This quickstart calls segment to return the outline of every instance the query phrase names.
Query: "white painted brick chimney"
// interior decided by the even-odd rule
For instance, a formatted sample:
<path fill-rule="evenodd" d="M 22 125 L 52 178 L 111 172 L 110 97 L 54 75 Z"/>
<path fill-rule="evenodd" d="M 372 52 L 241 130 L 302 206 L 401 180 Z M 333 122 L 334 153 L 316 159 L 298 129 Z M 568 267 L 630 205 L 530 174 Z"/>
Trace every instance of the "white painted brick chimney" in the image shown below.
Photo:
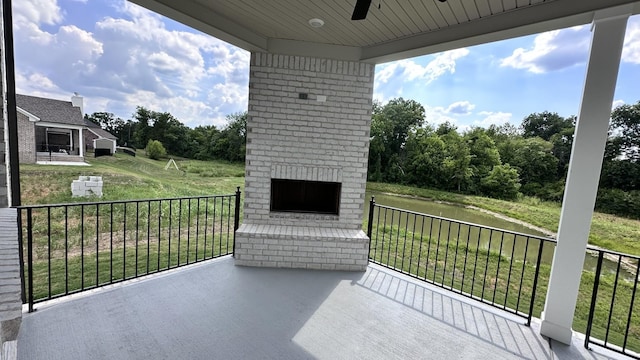
<path fill-rule="evenodd" d="M 365 271 L 368 262 L 369 240 L 362 230 L 371 116 L 374 65 L 366 63 L 263 53 L 252 53 L 250 73 L 245 186 L 244 217 L 242 225 L 236 233 L 235 261 L 238 265 L 353 270 Z M 333 215 L 299 212 L 270 212 L 270 188 L 272 179 L 280 179 L 336 182 L 341 183 L 339 215 Z"/>
<path fill-rule="evenodd" d="M 72 106 L 77 107 L 79 107 L 82 115 L 84 116 L 83 101 L 83 97 L 81 96 L 76 92 L 74 92 L 74 94 L 71 98 Z"/>

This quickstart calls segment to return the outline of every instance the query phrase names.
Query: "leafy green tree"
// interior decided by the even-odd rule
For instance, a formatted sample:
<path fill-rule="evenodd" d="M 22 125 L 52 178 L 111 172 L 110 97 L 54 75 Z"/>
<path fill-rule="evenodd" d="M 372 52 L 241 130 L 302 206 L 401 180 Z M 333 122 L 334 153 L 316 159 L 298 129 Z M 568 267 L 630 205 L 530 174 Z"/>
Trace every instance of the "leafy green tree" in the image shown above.
<path fill-rule="evenodd" d="M 616 144 L 618 154 L 635 162 L 640 159 L 640 100 L 636 104 L 630 105 L 626 104 L 617 107 L 613 110 L 610 123 L 611 140 Z"/>
<path fill-rule="evenodd" d="M 407 159 L 406 163 L 407 173 L 407 182 L 423 187 L 432 187 L 441 188 L 446 181 L 443 166 L 446 156 L 446 145 L 442 139 L 436 133 L 430 133 L 424 129 L 420 129 L 414 134 L 410 135 L 407 144 Z"/>
<path fill-rule="evenodd" d="M 148 157 L 155 160 L 159 160 L 162 157 L 166 156 L 166 151 L 164 147 L 160 141 L 154 140 L 149 140 L 149 141 L 145 149 L 145 151 Z"/>
<path fill-rule="evenodd" d="M 472 179 L 472 185 L 469 190 L 473 192 L 478 192 L 478 188 L 480 184 L 480 180 L 488 175 L 495 165 L 501 165 L 500 155 L 494 142 L 487 134 L 483 128 L 476 127 L 466 132 L 463 137 L 469 147 L 471 159 L 470 160 L 470 165 L 472 172 L 471 181 Z"/>
<path fill-rule="evenodd" d="M 442 164 L 444 176 L 444 189 L 453 189 L 460 191 L 467 188 L 474 172 L 471 167 L 471 155 L 469 146 L 462 136 L 455 131 L 451 131 L 439 136 L 444 141 L 445 145 L 446 156 Z"/>
<path fill-rule="evenodd" d="M 531 114 L 524 119 L 521 126 L 524 137 L 539 137 L 547 141 L 549 141 L 554 134 L 560 133 L 564 129 L 574 127 L 571 118 L 567 119 L 563 118 L 556 113 L 545 111 L 544 112 Z"/>
<path fill-rule="evenodd" d="M 520 185 L 517 169 L 513 168 L 508 164 L 503 165 L 495 165 L 486 177 L 482 178 L 481 183 L 481 189 L 483 194 L 491 197 L 510 200 L 517 198 Z"/>
<path fill-rule="evenodd" d="M 246 112 L 242 113 L 236 113 L 227 116 L 228 125 L 220 132 L 213 149 L 215 157 L 233 162 L 244 161 L 246 152 L 246 136 L 247 118 L 248 114 Z"/>
<path fill-rule="evenodd" d="M 524 192 L 528 185 L 533 183 L 543 185 L 556 180 L 558 165 L 558 159 L 552 154 L 553 144 L 538 137 L 526 138 L 517 141 L 513 158 L 511 165 L 518 169 Z"/>
<path fill-rule="evenodd" d="M 134 122 L 136 123 L 134 128 L 133 141 L 135 147 L 140 148 L 144 147 L 150 139 L 150 132 L 152 128 L 152 118 L 153 112 L 143 107 L 138 106 L 133 116 Z"/>
<path fill-rule="evenodd" d="M 423 106 L 413 100 L 406 100 L 401 98 L 391 100 L 383 106 L 375 101 L 373 105 L 369 160 L 369 165 L 371 169 L 380 159 L 383 180 L 392 182 L 401 180 L 406 172 L 403 169 L 405 158 L 405 145 L 410 134 L 423 125 L 425 114 Z"/>

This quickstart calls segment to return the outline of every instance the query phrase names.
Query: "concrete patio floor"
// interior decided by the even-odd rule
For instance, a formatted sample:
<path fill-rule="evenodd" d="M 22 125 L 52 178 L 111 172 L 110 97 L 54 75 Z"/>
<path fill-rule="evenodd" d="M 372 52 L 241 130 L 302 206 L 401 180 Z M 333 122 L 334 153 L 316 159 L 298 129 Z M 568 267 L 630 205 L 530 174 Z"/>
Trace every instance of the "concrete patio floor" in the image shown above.
<path fill-rule="evenodd" d="M 588 351 L 581 346 L 581 335 L 574 336 L 574 346 L 566 346 L 539 336 L 537 320 L 528 328 L 522 319 L 375 265 L 369 265 L 367 272 L 350 272 L 252 268 L 236 266 L 231 256 L 39 305 L 36 312 L 24 315 L 18 342 L 18 359 L 370 359 L 606 359 L 613 355 L 602 349 Z"/>

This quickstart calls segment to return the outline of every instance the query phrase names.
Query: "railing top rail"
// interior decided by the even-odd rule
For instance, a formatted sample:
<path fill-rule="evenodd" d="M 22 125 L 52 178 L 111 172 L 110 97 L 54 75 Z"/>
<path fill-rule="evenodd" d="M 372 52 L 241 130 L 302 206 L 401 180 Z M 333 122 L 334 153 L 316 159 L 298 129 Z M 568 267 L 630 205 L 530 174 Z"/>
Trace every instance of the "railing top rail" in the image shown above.
<path fill-rule="evenodd" d="M 108 201 L 86 202 L 69 203 L 47 204 L 42 204 L 26 205 L 16 206 L 13 208 L 20 209 L 38 209 L 58 207 L 71 206 L 96 205 L 121 204 L 128 203 L 136 203 L 160 201 L 179 200 L 200 199 L 223 198 L 231 198 L 237 196 L 234 194 L 229 194 L 225 195 L 206 195 L 190 196 L 170 198 L 160 198 L 140 199 L 118 200 Z"/>
<path fill-rule="evenodd" d="M 470 226 L 492 230 L 510 234 L 517 236 L 521 236 L 540 240 L 553 243 L 557 243 L 556 239 L 547 238 L 535 235 L 529 234 L 488 226 L 483 225 L 439 216 L 417 212 L 398 208 L 384 205 L 376 204 L 374 206 L 387 209 L 411 214 L 416 215 L 424 216 L 432 218 Z"/>
<path fill-rule="evenodd" d="M 592 251 L 606 253 L 611 255 L 627 257 L 628 258 L 634 259 L 640 261 L 640 256 L 626 253 L 624 253 L 612 250 L 605 249 L 589 245 L 588 244 L 587 249 L 588 251 Z"/>

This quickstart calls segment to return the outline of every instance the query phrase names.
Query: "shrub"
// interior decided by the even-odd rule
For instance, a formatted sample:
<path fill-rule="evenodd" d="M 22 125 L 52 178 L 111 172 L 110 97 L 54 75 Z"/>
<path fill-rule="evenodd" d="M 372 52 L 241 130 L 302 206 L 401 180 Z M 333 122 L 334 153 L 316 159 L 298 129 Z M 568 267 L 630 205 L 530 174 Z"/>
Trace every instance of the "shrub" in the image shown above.
<path fill-rule="evenodd" d="M 154 140 L 149 140 L 145 149 L 146 152 L 148 157 L 152 159 L 157 160 L 166 155 L 166 151 L 164 147 L 160 141 Z"/>
<path fill-rule="evenodd" d="M 508 164 L 504 165 L 498 165 L 494 166 L 487 176 L 481 179 L 481 189 L 483 194 L 491 197 L 511 200 L 517 198 L 520 185 L 519 175 L 517 170 Z"/>

